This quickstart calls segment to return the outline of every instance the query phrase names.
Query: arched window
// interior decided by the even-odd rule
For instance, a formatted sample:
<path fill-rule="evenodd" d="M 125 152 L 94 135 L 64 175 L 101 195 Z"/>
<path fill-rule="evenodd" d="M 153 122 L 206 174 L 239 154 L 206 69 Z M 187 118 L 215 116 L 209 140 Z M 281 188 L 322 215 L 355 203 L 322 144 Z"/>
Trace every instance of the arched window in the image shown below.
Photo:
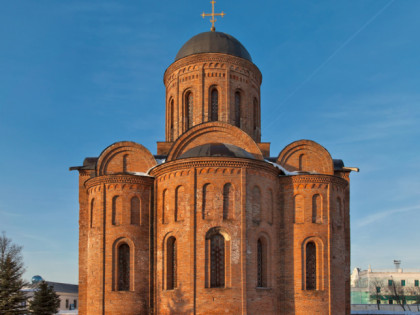
<path fill-rule="evenodd" d="M 320 195 L 318 194 L 314 194 L 312 200 L 312 223 L 321 223 L 322 221 L 322 199 Z"/>
<path fill-rule="evenodd" d="M 258 239 L 257 246 L 257 287 L 267 287 L 267 254 L 266 243 L 262 239 Z"/>
<path fill-rule="evenodd" d="M 118 291 L 129 291 L 130 289 L 130 248 L 127 244 L 123 243 L 118 248 L 118 278 L 117 285 Z"/>
<path fill-rule="evenodd" d="M 300 154 L 299 157 L 299 171 L 303 171 L 305 169 L 306 163 L 306 156 L 304 154 Z"/>
<path fill-rule="evenodd" d="M 172 98 L 170 101 L 170 126 L 169 130 L 170 134 L 170 141 L 174 141 L 174 101 Z"/>
<path fill-rule="evenodd" d="M 185 122 L 186 128 L 187 130 L 193 126 L 193 93 L 191 92 L 187 92 L 185 95 L 185 100 L 184 102 L 185 106 L 185 110 L 186 124 Z"/>
<path fill-rule="evenodd" d="M 336 212 L 337 222 L 337 226 L 341 226 L 343 221 L 343 209 L 342 205 L 341 198 L 338 197 L 336 201 L 336 208 L 337 214 Z"/>
<path fill-rule="evenodd" d="M 95 201 L 96 200 L 92 199 L 90 205 L 90 225 L 91 229 L 94 225 L 93 226 L 94 222 L 93 224 L 94 208 Z"/>
<path fill-rule="evenodd" d="M 135 225 L 139 225 L 140 223 L 140 201 L 138 197 L 134 196 L 131 200 L 131 224 Z"/>
<path fill-rule="evenodd" d="M 210 120 L 213 121 L 217 121 L 218 119 L 218 90 L 215 88 L 213 88 L 210 93 Z"/>
<path fill-rule="evenodd" d="M 120 215 L 122 208 L 122 201 L 120 197 L 118 196 L 114 196 L 112 200 L 112 225 L 119 225 L 120 223 Z"/>
<path fill-rule="evenodd" d="M 239 91 L 235 92 L 235 108 L 234 106 L 235 112 L 235 126 L 240 127 L 241 109 L 241 95 Z"/>
<path fill-rule="evenodd" d="M 294 205 L 295 209 L 294 214 L 294 223 L 304 223 L 304 199 L 302 195 L 295 195 L 294 200 Z"/>
<path fill-rule="evenodd" d="M 308 242 L 306 246 L 306 290 L 316 290 L 316 246 L 314 242 Z"/>
<path fill-rule="evenodd" d="M 177 254 L 176 241 L 175 237 L 170 237 L 167 242 L 167 271 L 166 269 L 167 277 L 167 290 L 171 290 L 177 287 Z"/>
<path fill-rule="evenodd" d="M 210 243 L 210 285 L 212 288 L 225 287 L 225 242 L 224 237 L 220 234 L 216 234 L 210 237 Z"/>
<path fill-rule="evenodd" d="M 127 172 L 128 166 L 127 168 L 128 164 L 128 154 L 125 154 L 123 157 L 123 172 Z"/>
<path fill-rule="evenodd" d="M 202 217 L 203 219 L 207 219 L 211 218 L 212 214 L 211 212 L 212 212 L 211 204 L 214 197 L 214 193 L 212 184 L 206 183 L 208 184 L 203 185 L 202 200 Z"/>
<path fill-rule="evenodd" d="M 258 106 L 258 102 L 256 98 L 254 98 L 253 103 L 253 109 L 254 123 L 253 128 L 256 133 L 259 123 L 258 125 L 259 119 L 259 113 Z"/>
<path fill-rule="evenodd" d="M 168 200 L 168 196 L 167 198 L 168 193 L 167 189 L 165 189 L 162 194 L 162 224 L 164 224 L 168 223 L 168 205 L 167 207 Z"/>
<path fill-rule="evenodd" d="M 232 184 L 228 183 L 224 185 L 223 190 L 223 218 L 224 220 L 233 218 L 234 198 L 234 194 Z"/>
<path fill-rule="evenodd" d="M 261 220 L 261 191 L 259 187 L 258 186 L 254 186 L 252 193 L 252 219 L 254 224 L 259 224 Z"/>
<path fill-rule="evenodd" d="M 182 186 L 178 186 L 175 191 L 175 216 L 174 220 L 177 221 L 182 221 L 184 218 L 184 214 L 185 210 L 184 208 L 186 204 L 184 191 L 184 187 Z"/>
<path fill-rule="evenodd" d="M 270 188 L 268 191 L 268 199 L 267 216 L 267 221 L 270 225 L 271 224 L 273 223 L 273 219 L 274 203 L 273 191 Z"/>

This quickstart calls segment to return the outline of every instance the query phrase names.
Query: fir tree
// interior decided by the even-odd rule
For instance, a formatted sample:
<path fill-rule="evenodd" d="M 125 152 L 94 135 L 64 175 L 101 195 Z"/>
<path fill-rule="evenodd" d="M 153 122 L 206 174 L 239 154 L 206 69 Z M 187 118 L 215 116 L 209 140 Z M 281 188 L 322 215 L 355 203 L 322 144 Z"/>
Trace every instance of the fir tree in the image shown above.
<path fill-rule="evenodd" d="M 30 307 L 29 308 L 31 312 L 36 315 L 51 315 L 57 313 L 60 305 L 60 301 L 59 297 L 54 290 L 52 286 L 48 286 L 48 284 L 44 281 L 40 282 L 36 291 L 35 292 L 33 299 L 30 303 Z"/>
<path fill-rule="evenodd" d="M 1 237 L 0 235 L 0 314 L 9 315 L 14 315 L 23 314 L 27 311 L 25 306 L 27 298 L 22 290 L 27 283 L 21 278 L 24 270 L 21 252 L 22 247 L 16 245 L 12 243 L 11 239 L 7 238 L 4 231 Z"/>

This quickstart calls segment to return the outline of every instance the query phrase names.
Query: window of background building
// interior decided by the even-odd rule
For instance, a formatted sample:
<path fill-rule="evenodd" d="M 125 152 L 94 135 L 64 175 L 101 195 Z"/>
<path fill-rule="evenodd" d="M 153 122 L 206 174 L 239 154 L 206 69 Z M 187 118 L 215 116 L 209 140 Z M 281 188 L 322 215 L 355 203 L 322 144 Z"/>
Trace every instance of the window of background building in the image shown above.
<path fill-rule="evenodd" d="M 388 280 L 388 286 L 392 286 L 393 282 L 393 280 Z"/>
<path fill-rule="evenodd" d="M 393 304 L 393 300 L 391 299 L 387 302 L 389 302 L 389 304 Z"/>
<path fill-rule="evenodd" d="M 74 308 L 77 309 L 77 300 L 74 300 Z"/>
<path fill-rule="evenodd" d="M 381 288 L 380 287 L 376 287 L 376 292 L 379 293 L 381 292 Z"/>
<path fill-rule="evenodd" d="M 401 280 L 401 286 L 405 286 L 405 280 Z"/>
<path fill-rule="evenodd" d="M 69 301 L 70 300 L 66 299 L 66 307 L 65 305 L 66 309 L 69 307 Z"/>
<path fill-rule="evenodd" d="M 415 286 L 418 287 L 419 287 L 419 280 L 415 280 L 414 283 Z"/>

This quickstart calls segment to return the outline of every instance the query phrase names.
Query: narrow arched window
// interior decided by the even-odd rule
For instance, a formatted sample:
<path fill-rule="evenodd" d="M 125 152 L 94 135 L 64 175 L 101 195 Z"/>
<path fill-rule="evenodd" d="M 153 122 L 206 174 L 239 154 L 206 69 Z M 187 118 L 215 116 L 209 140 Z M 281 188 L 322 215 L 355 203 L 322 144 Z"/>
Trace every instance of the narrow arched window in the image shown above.
<path fill-rule="evenodd" d="M 140 202 L 139 198 L 135 196 L 131 200 L 131 224 L 135 225 L 139 225 L 140 223 Z"/>
<path fill-rule="evenodd" d="M 258 186 L 254 186 L 252 194 L 252 219 L 254 224 L 259 224 L 261 220 L 261 191 L 259 187 Z"/>
<path fill-rule="evenodd" d="M 309 290 L 315 290 L 316 288 L 316 247 L 314 242 L 308 242 L 306 246 L 306 289 Z"/>
<path fill-rule="evenodd" d="M 301 195 L 295 195 L 294 200 L 294 223 L 304 223 L 304 197 Z"/>
<path fill-rule="evenodd" d="M 90 227 L 92 228 L 94 223 L 93 219 L 94 213 L 94 209 L 95 201 L 96 200 L 92 199 L 90 205 Z"/>
<path fill-rule="evenodd" d="M 267 287 L 267 255 L 266 244 L 260 239 L 258 239 L 257 246 L 257 286 L 260 287 Z"/>
<path fill-rule="evenodd" d="M 123 243 L 118 248 L 118 282 L 117 280 L 118 287 L 118 291 L 129 291 L 130 289 L 130 248 L 127 244 Z"/>
<path fill-rule="evenodd" d="M 211 201 L 213 197 L 211 184 L 207 183 L 208 184 L 203 185 L 202 194 L 202 219 L 208 219 L 210 216 L 210 211 L 211 211 L 210 207 Z"/>
<path fill-rule="evenodd" d="M 112 225 L 119 225 L 120 223 L 120 216 L 122 205 L 122 201 L 120 197 L 118 196 L 114 196 L 112 200 Z"/>
<path fill-rule="evenodd" d="M 167 189 L 165 189 L 162 194 L 162 224 L 164 224 L 168 223 L 168 208 L 167 204 L 168 202 L 168 196 L 167 198 L 168 193 Z"/>
<path fill-rule="evenodd" d="M 235 92 L 235 108 L 234 106 L 235 112 L 235 126 L 240 127 L 241 109 L 241 95 L 239 91 Z"/>
<path fill-rule="evenodd" d="M 253 127 L 254 131 L 258 131 L 257 130 L 259 123 L 259 117 L 258 102 L 256 98 L 254 98 L 253 105 L 253 109 L 254 123 Z"/>
<path fill-rule="evenodd" d="M 218 287 L 225 287 L 225 246 L 224 237 L 220 234 L 214 234 L 210 239 L 210 251 L 211 255 L 210 262 L 210 279 L 211 287 L 217 288 Z"/>
<path fill-rule="evenodd" d="M 338 197 L 336 201 L 336 207 L 337 215 L 336 213 L 337 221 L 337 225 L 340 227 L 343 221 L 343 209 L 342 205 L 341 198 Z"/>
<path fill-rule="evenodd" d="M 170 135 L 170 141 L 174 141 L 174 101 L 175 100 L 171 99 L 170 104 L 170 131 L 169 129 Z"/>
<path fill-rule="evenodd" d="M 186 204 L 185 200 L 184 187 L 182 186 L 178 186 L 175 191 L 175 207 L 174 220 L 177 221 L 182 221 L 184 218 L 185 209 L 184 208 Z"/>
<path fill-rule="evenodd" d="M 125 154 L 123 157 L 123 172 L 127 172 L 128 166 L 128 154 Z"/>
<path fill-rule="evenodd" d="M 270 188 L 268 191 L 268 199 L 267 216 L 267 221 L 270 225 L 271 224 L 273 223 L 273 219 L 274 203 L 273 191 Z"/>
<path fill-rule="evenodd" d="M 305 170 L 306 162 L 306 156 L 304 154 L 300 154 L 299 157 L 299 171 L 301 171 Z"/>
<path fill-rule="evenodd" d="M 234 197 L 232 184 L 228 183 L 224 185 L 223 190 L 223 219 L 229 219 L 233 218 L 233 209 Z"/>
<path fill-rule="evenodd" d="M 215 88 L 214 87 L 211 91 L 210 104 L 210 109 L 211 121 L 217 121 L 218 119 L 218 90 Z"/>
<path fill-rule="evenodd" d="M 167 268 L 166 273 L 167 271 L 167 290 L 171 290 L 177 287 L 177 255 L 176 240 L 174 237 L 170 237 L 167 242 Z"/>
<path fill-rule="evenodd" d="M 322 207 L 321 196 L 318 194 L 314 194 L 312 200 L 312 223 L 321 223 L 322 221 Z"/>
<path fill-rule="evenodd" d="M 191 92 L 187 92 L 185 95 L 185 102 L 184 100 L 185 105 L 186 129 L 188 129 L 192 127 L 193 125 L 193 93 Z"/>

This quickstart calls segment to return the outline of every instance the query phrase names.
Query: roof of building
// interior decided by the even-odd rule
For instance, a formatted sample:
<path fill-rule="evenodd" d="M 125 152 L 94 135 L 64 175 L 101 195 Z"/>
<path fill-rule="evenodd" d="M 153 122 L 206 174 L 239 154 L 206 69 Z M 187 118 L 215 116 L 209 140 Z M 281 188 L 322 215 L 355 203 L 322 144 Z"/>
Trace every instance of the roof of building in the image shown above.
<path fill-rule="evenodd" d="M 53 287 L 54 291 L 58 293 L 73 293 L 77 294 L 78 292 L 78 285 L 74 284 L 62 283 L 47 281 L 45 281 L 48 285 Z M 39 285 L 42 282 L 34 282 L 25 287 L 25 291 L 31 291 L 36 290 Z"/>
<path fill-rule="evenodd" d="M 185 152 L 179 156 L 179 159 L 197 157 L 231 157 L 242 158 L 255 159 L 255 157 L 250 153 L 241 148 L 234 145 L 229 144 L 217 143 L 210 143 L 202 145 L 193 148 Z"/>
<path fill-rule="evenodd" d="M 175 61 L 188 56 L 196 54 L 207 53 L 223 53 L 231 55 L 245 59 L 252 62 L 252 58 L 247 50 L 237 39 L 230 35 L 225 33 L 219 32 L 212 31 L 208 32 L 204 32 L 194 36 L 184 44 L 178 52 L 175 58 Z"/>

